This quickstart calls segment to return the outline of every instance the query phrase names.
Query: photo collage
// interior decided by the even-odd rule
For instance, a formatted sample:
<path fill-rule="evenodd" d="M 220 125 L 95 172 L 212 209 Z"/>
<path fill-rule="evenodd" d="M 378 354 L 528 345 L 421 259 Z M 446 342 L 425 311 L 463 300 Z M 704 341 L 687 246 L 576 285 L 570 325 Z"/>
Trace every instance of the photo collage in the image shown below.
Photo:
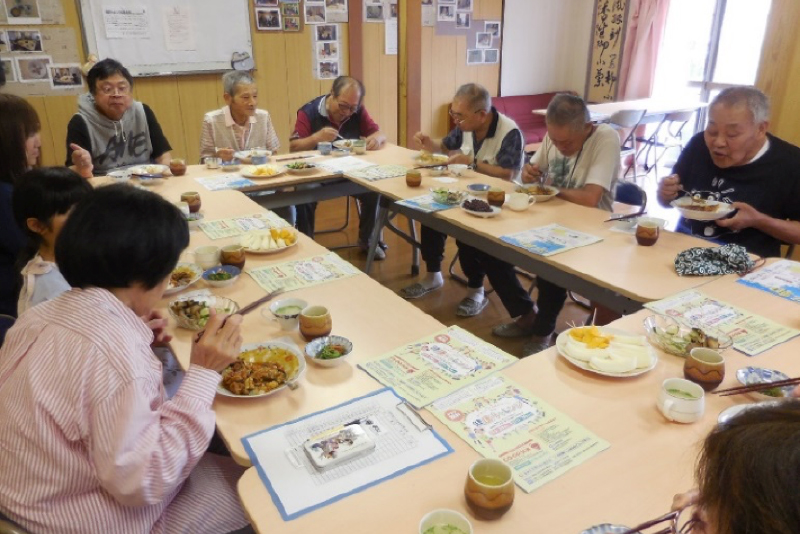
<path fill-rule="evenodd" d="M 331 22 L 348 22 L 347 0 L 253 0 L 254 16 L 257 30 L 266 31 L 276 31 L 297 32 L 301 31 L 303 25 L 310 25 L 325 24 Z"/>

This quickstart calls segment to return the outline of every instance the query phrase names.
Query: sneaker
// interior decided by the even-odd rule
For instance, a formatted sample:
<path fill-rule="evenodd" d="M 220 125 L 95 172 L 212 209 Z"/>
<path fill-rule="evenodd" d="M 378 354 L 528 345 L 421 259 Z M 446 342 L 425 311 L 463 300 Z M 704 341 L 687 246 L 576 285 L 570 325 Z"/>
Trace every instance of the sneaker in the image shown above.
<path fill-rule="evenodd" d="M 386 256 L 384 249 L 380 246 L 376 246 L 374 256 L 374 261 L 380 261 L 385 260 Z M 360 250 L 366 254 L 369 252 L 369 246 L 367 243 L 359 241 L 359 246 Z"/>
<path fill-rule="evenodd" d="M 410 300 L 419 298 L 427 294 L 440 288 L 442 286 L 432 287 L 426 287 L 419 283 L 415 283 L 404 288 L 399 291 L 399 295 L 404 298 Z"/>
<path fill-rule="evenodd" d="M 492 328 L 492 334 L 499 337 L 506 338 L 515 338 L 524 337 L 532 335 L 532 331 L 530 329 L 526 329 L 520 326 L 517 321 L 513 321 L 498 325 Z"/>
<path fill-rule="evenodd" d="M 488 304 L 488 299 L 484 297 L 481 301 L 476 301 L 472 298 L 466 297 L 459 304 L 455 315 L 463 317 L 472 317 L 478 315 Z"/>
<path fill-rule="evenodd" d="M 543 351 L 555 345 L 555 334 L 551 334 L 546 336 L 532 336 L 531 340 L 530 340 L 523 345 L 522 352 L 522 357 L 526 357 Z"/>

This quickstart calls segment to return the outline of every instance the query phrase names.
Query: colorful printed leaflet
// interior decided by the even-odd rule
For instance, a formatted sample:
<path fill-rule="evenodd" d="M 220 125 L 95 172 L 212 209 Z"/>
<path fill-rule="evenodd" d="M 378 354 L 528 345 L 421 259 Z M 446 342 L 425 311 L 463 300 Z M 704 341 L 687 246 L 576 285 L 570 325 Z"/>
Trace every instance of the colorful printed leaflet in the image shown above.
<path fill-rule="evenodd" d="M 529 492 L 558 477 L 609 447 L 609 444 L 503 375 L 495 374 L 434 403 L 427 409 L 483 456 L 501 459 L 511 467 L 516 482 L 525 492 Z"/>
<path fill-rule="evenodd" d="M 376 166 L 351 171 L 344 173 L 349 177 L 363 179 L 369 181 L 376 181 L 389 178 L 404 176 L 409 168 L 401 165 L 376 165 Z"/>
<path fill-rule="evenodd" d="M 724 302 L 715 300 L 696 290 L 690 290 L 662 300 L 645 304 L 645 307 L 663 315 L 672 317 L 687 325 L 717 330 L 730 336 L 734 342 L 733 347 L 749 356 L 758 355 L 779 344 L 800 335 L 800 331 L 774 322 L 768 319 Z"/>
<path fill-rule="evenodd" d="M 252 230 L 259 230 L 273 228 L 281 228 L 289 226 L 289 223 L 270 210 L 262 213 L 258 213 L 251 215 L 202 222 L 199 226 L 208 237 L 213 240 L 218 239 L 238 236 Z"/>
<path fill-rule="evenodd" d="M 199 178 L 195 178 L 195 180 L 208 190 L 215 191 L 231 189 L 239 189 L 255 185 L 255 182 L 252 181 L 237 174 L 228 174 L 219 176 Z"/>
<path fill-rule="evenodd" d="M 516 358 L 485 342 L 457 326 L 453 326 L 438 333 L 397 349 L 365 363 L 358 365 L 380 382 L 391 387 L 408 402 L 418 409 L 430 403 L 516 362 Z"/>
<path fill-rule="evenodd" d="M 450 209 L 456 207 L 456 205 L 444 204 L 436 202 L 430 194 L 429 194 L 407 199 L 397 202 L 397 204 L 409 207 L 426 213 L 430 213 Z"/>
<path fill-rule="evenodd" d="M 501 240 L 510 244 L 524 249 L 530 252 L 544 256 L 549 256 L 602 241 L 602 238 L 576 231 L 554 223 L 549 225 L 530 229 L 517 233 L 500 237 Z"/>
<path fill-rule="evenodd" d="M 334 253 L 328 253 L 323 255 L 299 260 L 294 260 L 273 265 L 245 270 L 265 291 L 269 292 L 282 287 L 287 291 L 308 287 L 352 276 L 361 273 L 358 269 Z"/>
<path fill-rule="evenodd" d="M 788 260 L 781 260 L 768 266 L 751 273 L 738 280 L 738 282 L 747 286 L 771 293 L 794 302 L 800 302 L 800 263 Z"/>

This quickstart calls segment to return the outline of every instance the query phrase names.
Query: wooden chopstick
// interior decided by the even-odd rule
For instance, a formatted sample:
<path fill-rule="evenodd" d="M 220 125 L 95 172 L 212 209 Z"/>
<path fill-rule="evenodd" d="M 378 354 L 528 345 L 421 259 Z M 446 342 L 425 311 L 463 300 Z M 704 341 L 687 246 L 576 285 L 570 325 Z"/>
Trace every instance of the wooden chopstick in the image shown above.
<path fill-rule="evenodd" d="M 721 396 L 728 396 L 746 393 L 762 391 L 778 387 L 779 388 L 800 384 L 800 377 L 796 377 L 777 381 L 740 386 L 716 391 L 712 392 Z"/>
<path fill-rule="evenodd" d="M 278 295 L 284 292 L 284 288 L 278 288 L 265 296 L 255 301 L 241 309 L 234 314 L 239 315 L 244 315 L 254 310 L 260 306 L 273 298 Z M 202 330 L 196 335 L 195 341 L 199 341 L 202 337 L 205 331 L 206 330 Z M 224 326 L 227 319 L 230 316 L 226 317 L 221 326 Z"/>
<path fill-rule="evenodd" d="M 288 161 L 292 160 L 296 160 L 314 157 L 318 156 L 315 154 L 308 154 L 310 155 L 306 155 L 290 157 L 278 158 L 274 159 L 275 162 Z"/>
<path fill-rule="evenodd" d="M 638 217 L 647 213 L 646 211 L 640 211 L 638 212 L 633 214 L 625 215 L 618 217 L 613 217 L 606 220 L 603 222 L 607 222 L 620 221 Z"/>
<path fill-rule="evenodd" d="M 416 166 L 412 168 L 414 169 L 423 169 L 439 167 L 445 167 L 449 164 L 445 163 L 441 163 L 437 164 L 428 165 Z"/>

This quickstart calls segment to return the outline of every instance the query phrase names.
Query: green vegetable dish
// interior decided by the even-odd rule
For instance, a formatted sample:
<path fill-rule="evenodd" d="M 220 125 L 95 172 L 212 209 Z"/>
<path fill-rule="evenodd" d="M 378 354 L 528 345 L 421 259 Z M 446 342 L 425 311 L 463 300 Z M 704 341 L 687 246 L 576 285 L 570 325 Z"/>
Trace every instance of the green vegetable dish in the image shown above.
<path fill-rule="evenodd" d="M 466 534 L 465 531 L 458 527 L 450 524 L 438 524 L 440 525 L 435 525 L 425 530 L 423 534 Z"/>
<path fill-rule="evenodd" d="M 329 360 L 338 358 L 342 356 L 347 352 L 344 346 L 336 344 L 329 344 L 324 346 L 317 354 L 317 359 Z"/>
<path fill-rule="evenodd" d="M 230 280 L 234 276 L 226 271 L 218 271 L 220 272 L 215 272 L 208 275 L 208 279 L 214 281 L 221 281 Z"/>

